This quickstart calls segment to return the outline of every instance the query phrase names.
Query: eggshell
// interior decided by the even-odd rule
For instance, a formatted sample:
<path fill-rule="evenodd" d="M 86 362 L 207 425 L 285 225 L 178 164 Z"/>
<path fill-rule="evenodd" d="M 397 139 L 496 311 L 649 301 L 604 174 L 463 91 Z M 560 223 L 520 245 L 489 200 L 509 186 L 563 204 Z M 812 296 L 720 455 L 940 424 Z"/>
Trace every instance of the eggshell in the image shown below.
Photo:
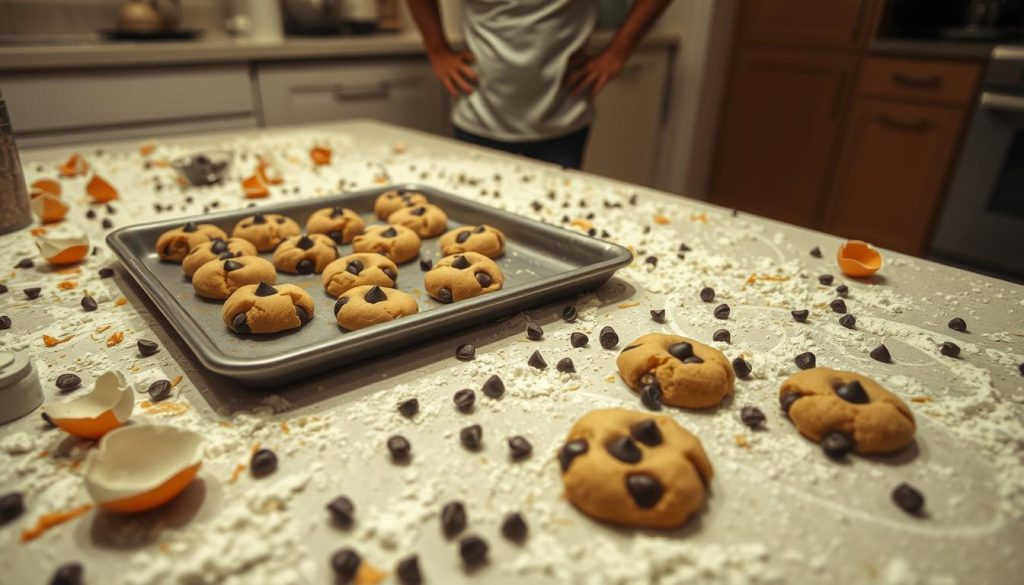
<path fill-rule="evenodd" d="M 84 479 L 87 491 L 96 503 L 105 509 L 122 513 L 137 513 L 161 506 L 185 490 L 198 473 L 203 457 L 203 438 L 197 433 L 171 426 L 157 425 L 133 425 L 117 429 L 104 436 L 96 449 L 89 454 L 84 466 Z"/>
<path fill-rule="evenodd" d="M 61 221 L 66 215 L 69 209 L 68 205 L 63 202 L 59 196 L 40 190 L 33 190 L 31 194 L 30 204 L 30 208 L 32 212 L 41 223 L 53 223 Z"/>
<path fill-rule="evenodd" d="M 243 180 L 242 184 L 244 196 L 249 199 L 264 198 L 270 195 L 268 186 L 261 177 L 258 171 L 257 173 Z"/>
<path fill-rule="evenodd" d="M 119 371 L 107 371 L 98 378 L 92 391 L 71 401 L 46 405 L 44 409 L 55 425 L 75 436 L 94 439 L 99 438 L 121 425 L 130 418 L 134 407 L 134 397 L 132 389 L 124 374 Z"/>
<path fill-rule="evenodd" d="M 89 165 L 79 153 L 75 152 L 57 168 L 61 176 L 66 177 L 74 177 L 83 175 L 89 170 Z"/>
<path fill-rule="evenodd" d="M 259 159 L 255 174 L 267 185 L 278 185 L 284 183 L 283 175 L 271 156 L 267 155 L 262 155 Z"/>
<path fill-rule="evenodd" d="M 45 178 L 34 181 L 31 185 L 31 191 L 41 191 L 59 197 L 62 193 L 62 188 L 60 183 L 54 179 Z"/>
<path fill-rule="evenodd" d="M 310 152 L 311 159 L 316 166 L 328 165 L 330 164 L 333 152 L 330 148 L 319 146 L 314 146 Z"/>
<path fill-rule="evenodd" d="M 861 277 L 870 276 L 882 268 L 883 260 L 881 253 L 867 242 L 856 240 L 849 240 L 839 246 L 837 254 L 837 261 L 844 274 L 855 277 Z"/>
<path fill-rule="evenodd" d="M 119 199 L 119 193 L 115 187 L 95 173 L 87 185 L 86 190 L 87 194 L 96 202 L 101 203 L 105 203 Z"/>
<path fill-rule="evenodd" d="M 56 265 L 65 265 L 72 264 L 82 261 L 88 254 L 90 249 L 89 240 L 85 235 L 75 237 L 63 238 L 51 238 L 44 236 L 36 236 L 35 243 L 42 256 L 50 263 Z"/>

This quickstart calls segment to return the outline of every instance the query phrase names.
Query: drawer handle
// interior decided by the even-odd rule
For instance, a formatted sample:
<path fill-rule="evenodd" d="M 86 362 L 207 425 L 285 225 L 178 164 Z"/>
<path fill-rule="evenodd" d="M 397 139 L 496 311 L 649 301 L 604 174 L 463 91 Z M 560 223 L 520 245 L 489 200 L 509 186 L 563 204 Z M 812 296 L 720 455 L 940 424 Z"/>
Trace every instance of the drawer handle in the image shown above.
<path fill-rule="evenodd" d="M 914 76 L 898 72 L 892 74 L 893 81 L 900 85 L 917 88 L 936 88 L 940 86 L 942 82 L 942 78 L 937 75 Z"/>
<path fill-rule="evenodd" d="M 931 125 L 931 121 L 927 118 L 921 118 L 914 120 L 902 120 L 896 119 L 881 113 L 878 117 L 878 121 L 882 124 L 889 127 L 894 128 L 913 131 L 926 131 Z"/>
<path fill-rule="evenodd" d="M 385 81 L 375 85 L 359 86 L 352 86 L 336 85 L 333 89 L 333 96 L 336 101 L 354 101 L 372 99 L 385 99 L 389 97 L 390 93 L 390 84 Z"/>

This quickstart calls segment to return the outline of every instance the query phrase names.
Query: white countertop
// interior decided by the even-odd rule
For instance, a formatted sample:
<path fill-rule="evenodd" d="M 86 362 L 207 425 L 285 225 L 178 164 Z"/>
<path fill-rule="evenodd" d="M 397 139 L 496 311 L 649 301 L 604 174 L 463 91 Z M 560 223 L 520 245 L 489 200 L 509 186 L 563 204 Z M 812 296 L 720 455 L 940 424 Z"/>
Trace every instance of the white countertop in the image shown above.
<path fill-rule="evenodd" d="M 123 274 L 101 281 L 96 272 L 116 263 L 105 249 L 71 273 L 45 268 L 26 229 L 0 237 L 0 278 L 10 289 L 0 300 L 14 326 L 0 333 L 0 349 L 29 352 L 37 364 L 48 401 L 63 400 L 53 385 L 57 374 L 76 371 L 87 386 L 106 368 L 124 368 L 142 391 L 155 379 L 183 377 L 172 398 L 156 409 L 137 397 L 136 421 L 180 426 L 202 432 L 208 445 L 200 480 L 165 508 L 136 518 L 91 511 L 25 544 L 18 535 L 44 514 L 88 503 L 78 463 L 91 446 L 44 427 L 37 413 L 0 428 L 0 492 L 25 491 L 27 513 L 0 530 L 0 565 L 13 583 L 44 582 L 59 562 L 81 561 L 89 583 L 327 583 L 330 551 L 352 545 L 373 565 L 390 570 L 398 558 L 417 551 L 428 583 L 1007 583 L 1024 573 L 1024 379 L 1016 369 L 1024 359 L 1024 287 L 888 252 L 884 270 L 869 280 L 842 278 L 832 257 L 839 239 L 682 198 L 453 143 L 438 137 L 369 122 L 355 122 L 163 140 L 152 158 L 218 146 L 279 155 L 286 179 L 266 202 L 318 196 L 385 182 L 422 182 L 544 221 L 586 218 L 638 252 L 638 260 L 594 293 L 563 300 L 267 394 L 250 392 L 203 370 L 142 294 Z M 599 348 L 596 333 L 607 324 L 619 331 L 620 347 L 648 331 L 678 332 L 708 343 L 715 329 L 730 328 L 733 341 L 711 343 L 731 358 L 742 355 L 754 365 L 751 378 L 737 381 L 735 398 L 708 412 L 663 409 L 701 439 L 715 468 L 708 505 L 682 529 L 663 533 L 617 529 L 589 520 L 565 501 L 553 456 L 574 419 L 593 408 L 612 405 L 640 409 L 639 399 L 615 376 L 615 352 Z M 810 349 L 820 365 L 864 372 L 909 402 L 918 423 L 916 445 L 891 457 L 853 457 L 845 464 L 830 462 L 780 414 L 776 396 L 780 382 L 795 371 L 792 356 Z M 72 208 L 64 230 L 82 229 L 102 246 L 104 216 L 118 226 L 174 215 L 194 215 L 217 200 L 220 209 L 245 205 L 238 183 L 183 193 L 171 188 L 167 169 L 146 169 L 133 141 L 78 148 L 88 161 L 123 192 L 113 214 L 94 206 L 98 219 L 85 220 L 84 178 L 62 182 Z M 491 543 L 491 562 L 475 572 L 461 570 L 455 545 L 441 537 L 437 512 L 451 498 L 466 502 L 470 531 Z M 479 396 L 472 416 L 455 412 L 450 396 L 461 387 L 477 388 L 492 372 L 501 374 L 509 391 L 501 401 Z M 269 478 L 231 477 L 256 441 L 278 453 L 280 468 Z M 836 294 L 816 279 L 825 272 L 851 287 L 846 303 L 857 318 L 856 330 L 844 329 L 826 305 Z M 890 491 L 907 481 L 925 493 L 927 518 L 911 518 L 890 502 Z M 70 154 L 67 148 L 22 153 L 28 179 L 54 175 L 53 165 Z M 356 501 L 356 527 L 346 532 L 330 525 L 324 505 L 340 493 Z M 531 529 L 522 547 L 504 542 L 497 527 L 504 512 L 521 510 Z M 384 441 L 394 432 L 408 436 L 415 456 L 407 467 L 389 463 Z M 474 422 L 484 427 L 485 448 L 471 456 L 457 445 L 457 429 Z M 524 364 L 535 349 L 551 363 L 572 356 L 579 373 L 536 372 Z M 504 436 L 523 433 L 535 447 L 529 461 L 508 463 Z M 316 141 L 334 146 L 334 165 L 311 170 L 306 151 Z M 752 432 L 738 421 L 740 406 L 759 406 L 768 418 L 765 430 Z M 394 405 L 414 395 L 423 409 L 413 422 L 396 415 Z M 140 359 L 133 346 L 140 337 L 159 342 L 160 353 Z M 474 362 L 455 361 L 454 347 L 469 341 L 478 347 Z M 866 354 L 881 341 L 890 348 L 894 363 L 876 363 Z M 961 359 L 945 358 L 936 347 L 948 339 L 963 348 Z M 562 323 L 561 309 L 572 302 L 583 310 L 578 323 Z M 99 310 L 85 314 L 78 305 L 84 290 L 99 300 Z M 590 334 L 590 347 L 571 348 L 567 339 L 574 330 Z M 544 326 L 543 341 L 525 340 L 528 320 Z M 967 319 L 968 333 L 952 332 L 945 323 L 955 315 Z M 42 334 L 75 337 L 53 348 L 43 347 Z M 697 292 L 705 285 L 717 290 L 715 303 L 701 303 Z M 788 314 L 792 308 L 810 308 L 808 323 L 796 323 Z M 710 314 L 719 301 L 733 306 L 728 321 Z M 30 285 L 43 287 L 41 300 L 27 301 L 21 291 Z M 35 269 L 9 269 L 25 256 L 36 259 Z M 653 308 L 666 308 L 666 324 L 649 319 Z M 125 341 L 108 348 L 106 340 L 118 330 Z M 825 251 L 821 260 L 807 254 L 814 245 Z M 158 215 L 154 202 L 174 209 Z M 693 250 L 676 257 L 681 242 Z"/>

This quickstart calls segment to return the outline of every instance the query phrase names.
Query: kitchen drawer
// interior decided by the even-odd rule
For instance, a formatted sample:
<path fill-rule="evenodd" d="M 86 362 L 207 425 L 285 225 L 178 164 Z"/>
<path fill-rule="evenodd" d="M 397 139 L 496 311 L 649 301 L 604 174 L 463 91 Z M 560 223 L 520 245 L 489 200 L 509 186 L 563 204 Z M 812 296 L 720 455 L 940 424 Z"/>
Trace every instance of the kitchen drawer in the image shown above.
<path fill-rule="evenodd" d="M 18 136 L 42 133 L 59 133 L 71 130 L 106 129 L 136 125 L 142 123 L 172 123 L 180 121 L 203 119 L 211 120 L 231 116 L 251 116 L 254 111 L 252 88 L 247 65 L 177 68 L 98 70 L 67 72 L 16 74 L 0 76 L 0 89 L 8 105 L 15 131 Z"/>
<path fill-rule="evenodd" d="M 922 101 L 930 101 L 963 105 L 970 104 L 973 100 L 982 70 L 982 65 L 978 63 L 924 59 L 907 59 L 872 57 L 865 60 L 860 78 L 859 93 L 865 96 L 893 98 L 904 98 Z"/>

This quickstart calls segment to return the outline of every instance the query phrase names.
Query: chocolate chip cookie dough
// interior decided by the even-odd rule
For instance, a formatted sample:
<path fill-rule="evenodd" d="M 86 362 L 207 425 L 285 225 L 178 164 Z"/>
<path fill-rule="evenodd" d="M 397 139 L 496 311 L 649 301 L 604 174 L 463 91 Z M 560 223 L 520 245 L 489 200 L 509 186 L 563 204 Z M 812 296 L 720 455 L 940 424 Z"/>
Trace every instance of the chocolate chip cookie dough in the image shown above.
<path fill-rule="evenodd" d="M 310 295 L 297 285 L 285 284 L 274 286 L 262 282 L 257 285 L 248 285 L 240 288 L 228 298 L 223 307 L 222 316 L 224 323 L 236 333 L 247 334 L 267 334 L 296 329 L 308 322 L 314 316 L 314 306 Z"/>
<path fill-rule="evenodd" d="M 441 235 L 447 228 L 448 216 L 442 209 L 434 205 L 427 203 L 410 207 L 403 207 L 388 216 L 387 222 L 393 225 L 401 225 L 411 229 L 424 239 Z"/>
<path fill-rule="evenodd" d="M 373 285 L 363 285 L 352 288 L 341 295 L 334 306 L 334 310 L 338 324 L 347 330 L 356 330 L 419 312 L 418 305 L 413 297 L 399 290 Z"/>
<path fill-rule="evenodd" d="M 361 234 L 364 228 L 364 223 L 361 217 L 351 209 L 335 206 L 318 210 L 309 217 L 306 228 L 309 234 L 323 234 L 329 236 L 338 245 L 350 243 L 356 235 Z"/>
<path fill-rule="evenodd" d="M 252 216 L 242 219 L 235 226 L 232 232 L 232 236 L 244 239 L 253 244 L 259 252 L 272 252 L 284 239 L 301 234 L 300 225 L 290 218 L 279 214 L 266 214 L 258 213 Z"/>
<path fill-rule="evenodd" d="M 374 212 L 379 219 L 386 220 L 393 213 L 404 207 L 413 206 L 428 203 L 426 196 L 421 193 L 416 191 L 398 190 L 392 190 L 381 194 L 375 201 L 374 206 Z"/>
<path fill-rule="evenodd" d="M 493 260 L 476 252 L 465 253 L 446 257 L 438 261 L 435 265 L 424 277 L 424 285 L 428 293 L 434 298 L 444 303 L 450 303 L 502 289 L 504 279 L 503 272 Z"/>
<path fill-rule="evenodd" d="M 605 409 L 588 412 L 573 425 L 558 455 L 566 495 L 569 501 L 584 513 L 596 519 L 626 526 L 664 529 L 678 527 L 700 509 L 706 496 L 706 486 L 713 476 L 712 466 L 698 439 L 668 416 L 621 409 Z"/>
<path fill-rule="evenodd" d="M 264 258 L 257 256 L 243 256 L 235 258 L 230 258 L 223 260 L 214 260 L 203 265 L 194 274 L 192 280 L 193 287 L 198 295 L 210 299 L 226 299 L 239 289 L 247 285 L 253 285 L 263 282 L 274 285 L 277 275 L 273 265 Z"/>
<path fill-rule="evenodd" d="M 255 247 L 248 241 L 238 238 L 229 238 L 225 240 L 220 238 L 194 246 L 182 262 L 182 267 L 185 274 L 190 277 L 203 265 L 212 260 L 233 258 L 243 256 L 253 256 L 258 253 Z"/>
<path fill-rule="evenodd" d="M 718 404 L 734 390 L 735 374 L 728 360 L 720 351 L 689 338 L 652 332 L 629 343 L 618 356 L 617 363 L 620 375 L 630 388 L 639 393 L 659 393 L 660 402 L 674 406 L 689 408 L 708 408 Z"/>
<path fill-rule="evenodd" d="M 217 239 L 227 240 L 227 236 L 222 229 L 212 224 L 190 222 L 181 227 L 169 230 L 160 235 L 156 244 L 156 250 L 161 259 L 173 262 L 181 262 L 192 249 L 200 244 Z"/>
<path fill-rule="evenodd" d="M 504 252 L 505 236 L 500 230 L 485 224 L 477 226 L 463 226 L 452 230 L 444 234 L 439 241 L 442 253 L 446 256 L 470 251 L 479 253 L 493 259 L 501 256 Z"/>
<path fill-rule="evenodd" d="M 364 233 L 355 237 L 352 244 L 354 252 L 363 253 L 377 253 L 386 256 L 397 264 L 401 264 L 415 259 L 419 253 L 421 241 L 418 235 L 412 230 L 406 227 L 398 225 L 376 225 L 366 228 Z"/>
<path fill-rule="evenodd" d="M 779 397 L 781 406 L 801 434 L 828 449 L 828 442 L 841 449 L 846 444 L 846 449 L 861 454 L 890 453 L 904 448 L 913 441 L 916 428 L 915 420 L 906 403 L 870 378 L 853 372 L 814 367 L 792 375 L 780 386 Z"/>
<path fill-rule="evenodd" d="M 327 265 L 323 272 L 323 284 L 326 292 L 331 296 L 336 298 L 353 287 L 364 285 L 376 285 L 389 288 L 394 288 L 397 282 L 398 270 L 394 262 L 380 254 L 372 253 L 356 253 L 338 259 Z"/>
<path fill-rule="evenodd" d="M 308 234 L 310 235 L 294 236 L 283 241 L 275 250 L 272 258 L 274 267 L 283 272 L 293 274 L 303 274 L 320 273 L 331 262 L 337 258 L 337 251 L 334 241 L 328 236 L 321 234 Z"/>

